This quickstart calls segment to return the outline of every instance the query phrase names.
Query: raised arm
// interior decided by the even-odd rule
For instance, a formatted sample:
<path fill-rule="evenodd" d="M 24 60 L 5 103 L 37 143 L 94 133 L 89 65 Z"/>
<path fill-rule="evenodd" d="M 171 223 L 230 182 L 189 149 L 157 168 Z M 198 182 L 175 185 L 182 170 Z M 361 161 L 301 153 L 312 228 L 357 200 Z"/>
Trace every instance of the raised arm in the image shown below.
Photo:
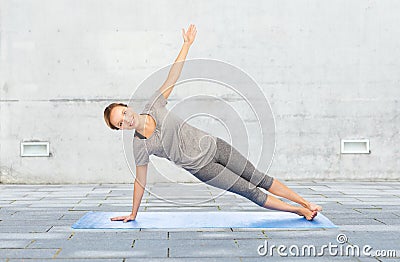
<path fill-rule="evenodd" d="M 182 33 L 184 40 L 184 42 L 180 52 L 173 65 L 172 65 L 167 78 L 166 80 L 160 88 L 160 90 L 164 97 L 167 99 L 172 91 L 172 90 L 180 75 L 188 52 L 190 47 L 194 40 L 197 32 L 195 25 L 191 24 L 188 29 L 186 33 L 185 33 L 184 29 L 182 29 Z"/>
<path fill-rule="evenodd" d="M 122 216 L 111 218 L 112 221 L 119 221 L 123 220 L 123 222 L 127 222 L 133 220 L 135 220 L 144 192 L 145 187 L 146 185 L 147 171 L 148 165 L 145 165 L 141 166 L 136 166 L 136 178 L 134 184 L 133 201 L 133 205 L 131 214 L 127 216 Z"/>

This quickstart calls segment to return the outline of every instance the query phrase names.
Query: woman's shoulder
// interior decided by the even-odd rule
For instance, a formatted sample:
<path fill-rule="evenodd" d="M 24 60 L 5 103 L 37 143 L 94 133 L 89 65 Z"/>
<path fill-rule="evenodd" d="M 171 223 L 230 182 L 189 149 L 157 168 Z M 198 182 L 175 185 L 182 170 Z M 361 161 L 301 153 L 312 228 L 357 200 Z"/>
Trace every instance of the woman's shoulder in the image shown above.
<path fill-rule="evenodd" d="M 141 149 L 141 145 L 143 145 L 145 141 L 145 139 L 142 139 L 134 136 L 133 139 L 133 143 L 132 141 L 134 148 L 138 148 L 140 147 Z"/>

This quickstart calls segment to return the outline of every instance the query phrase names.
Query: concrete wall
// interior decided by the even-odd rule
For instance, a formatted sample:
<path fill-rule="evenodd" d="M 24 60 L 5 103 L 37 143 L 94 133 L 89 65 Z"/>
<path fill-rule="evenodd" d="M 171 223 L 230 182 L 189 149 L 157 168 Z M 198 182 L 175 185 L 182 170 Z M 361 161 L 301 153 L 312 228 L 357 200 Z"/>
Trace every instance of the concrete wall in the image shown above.
<path fill-rule="evenodd" d="M 174 1 L 90 1 L 66 0 L 20 1 L 2 0 L 0 7 L 0 183 L 95 183 L 132 182 L 132 176 L 124 157 L 121 133 L 109 130 L 104 124 L 102 114 L 104 107 L 114 101 L 128 101 L 133 90 L 152 72 L 173 62 L 181 46 L 181 28 L 193 22 L 198 27 L 198 36 L 187 58 L 211 58 L 225 61 L 241 68 L 254 78 L 270 100 L 276 121 L 276 151 L 270 174 L 279 178 L 298 179 L 391 179 L 398 178 L 400 163 L 399 145 L 400 107 L 400 1 L 311 1 Z M 198 181 L 189 174 L 164 160 L 153 158 L 167 177 L 156 176 L 150 168 L 149 181 Z M 340 138 L 369 138 L 371 145 L 371 155 L 340 155 Z M 20 157 L 20 142 L 31 140 L 50 141 L 51 157 Z M 177 87 L 170 99 L 172 105 L 184 92 Z M 257 137 L 251 137 L 250 146 L 257 147 Z M 201 93 L 202 88 L 194 86 L 193 90 Z"/>

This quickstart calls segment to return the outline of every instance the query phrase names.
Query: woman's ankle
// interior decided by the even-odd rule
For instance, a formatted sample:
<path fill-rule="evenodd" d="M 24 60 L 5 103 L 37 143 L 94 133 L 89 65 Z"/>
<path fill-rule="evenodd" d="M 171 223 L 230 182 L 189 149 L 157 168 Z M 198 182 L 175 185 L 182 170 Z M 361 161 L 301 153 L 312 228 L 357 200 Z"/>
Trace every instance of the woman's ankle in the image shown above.
<path fill-rule="evenodd" d="M 294 213 L 298 214 L 298 215 L 302 216 L 303 214 L 304 207 L 296 207 L 293 212 Z"/>

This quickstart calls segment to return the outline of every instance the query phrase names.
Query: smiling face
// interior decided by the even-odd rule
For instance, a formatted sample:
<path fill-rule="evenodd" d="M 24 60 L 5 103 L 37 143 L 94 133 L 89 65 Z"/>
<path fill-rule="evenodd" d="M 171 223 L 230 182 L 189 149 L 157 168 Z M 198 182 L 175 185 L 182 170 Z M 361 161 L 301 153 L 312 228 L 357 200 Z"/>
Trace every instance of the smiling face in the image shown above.
<path fill-rule="evenodd" d="M 129 130 L 136 129 L 138 122 L 139 118 L 138 114 L 133 111 L 132 108 L 123 106 L 117 106 L 111 109 L 109 120 L 110 118 L 110 123 L 114 126 L 119 129 Z"/>

